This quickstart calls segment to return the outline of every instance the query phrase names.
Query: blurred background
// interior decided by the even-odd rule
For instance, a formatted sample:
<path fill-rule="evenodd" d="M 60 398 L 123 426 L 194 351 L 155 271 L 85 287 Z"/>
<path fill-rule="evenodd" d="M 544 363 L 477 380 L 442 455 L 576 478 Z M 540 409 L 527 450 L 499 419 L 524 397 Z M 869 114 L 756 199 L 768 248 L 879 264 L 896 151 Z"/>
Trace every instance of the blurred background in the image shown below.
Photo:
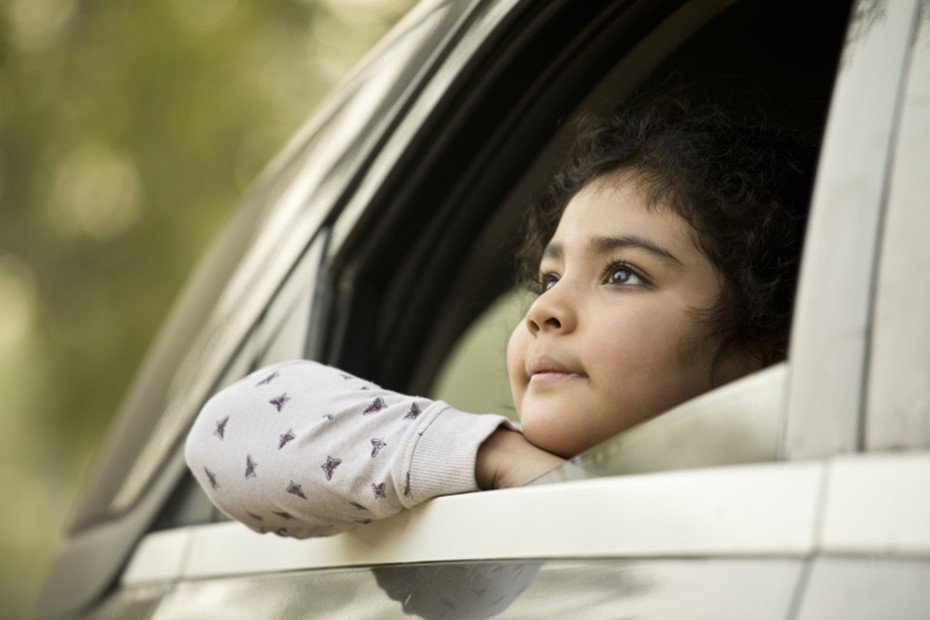
<path fill-rule="evenodd" d="M 80 484 L 128 383 L 189 272 L 259 171 L 368 49 L 414 4 L 413 0 L 1 0 L 0 5 L 0 515 L 0 618 L 30 617 L 45 572 L 72 509 Z"/>

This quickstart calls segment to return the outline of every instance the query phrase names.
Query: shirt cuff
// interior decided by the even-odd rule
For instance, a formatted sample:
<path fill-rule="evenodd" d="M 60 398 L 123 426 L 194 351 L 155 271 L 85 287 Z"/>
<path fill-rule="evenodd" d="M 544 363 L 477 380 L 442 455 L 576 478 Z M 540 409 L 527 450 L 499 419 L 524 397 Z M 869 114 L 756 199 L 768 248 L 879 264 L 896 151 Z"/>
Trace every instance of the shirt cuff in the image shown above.
<path fill-rule="evenodd" d="M 459 411 L 444 403 L 435 403 L 444 407 L 422 432 L 412 453 L 409 474 L 410 495 L 403 499 L 408 508 L 440 495 L 449 495 L 478 490 L 475 474 L 477 452 L 482 443 L 501 425 L 516 431 L 512 423 L 505 417 L 493 414 L 472 414 Z"/>

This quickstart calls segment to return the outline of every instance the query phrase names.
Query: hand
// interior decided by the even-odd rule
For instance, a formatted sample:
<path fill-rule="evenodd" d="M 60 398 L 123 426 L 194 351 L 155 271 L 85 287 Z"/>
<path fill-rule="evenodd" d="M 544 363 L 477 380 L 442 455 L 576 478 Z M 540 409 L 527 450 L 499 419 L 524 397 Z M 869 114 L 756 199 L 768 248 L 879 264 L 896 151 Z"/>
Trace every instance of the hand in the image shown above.
<path fill-rule="evenodd" d="M 476 479 L 479 489 L 484 490 L 522 486 L 536 478 L 562 465 L 564 460 L 531 444 L 521 433 L 509 429 L 499 428 L 485 440 L 479 448 L 476 461 Z"/>

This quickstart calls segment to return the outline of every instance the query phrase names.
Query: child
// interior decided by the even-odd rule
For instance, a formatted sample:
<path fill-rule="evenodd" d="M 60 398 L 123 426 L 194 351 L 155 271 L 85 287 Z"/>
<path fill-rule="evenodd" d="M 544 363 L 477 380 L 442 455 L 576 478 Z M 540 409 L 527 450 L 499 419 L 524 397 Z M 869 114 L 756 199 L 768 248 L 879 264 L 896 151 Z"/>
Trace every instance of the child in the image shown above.
<path fill-rule="evenodd" d="M 616 117 L 586 123 L 564 170 L 555 177 L 546 199 L 531 213 L 521 257 L 539 294 L 509 341 L 507 365 L 520 431 L 500 416 L 463 413 L 444 403 L 395 393 L 337 370 L 309 361 L 291 361 L 262 369 L 220 392 L 205 405 L 188 436 L 185 455 L 192 471 L 217 507 L 254 530 L 301 538 L 331 534 L 388 516 L 439 495 L 521 485 L 613 435 L 712 388 L 784 358 L 813 163 L 812 153 L 797 141 L 759 124 L 738 122 L 714 106 L 693 106 L 679 96 L 630 104 Z"/>

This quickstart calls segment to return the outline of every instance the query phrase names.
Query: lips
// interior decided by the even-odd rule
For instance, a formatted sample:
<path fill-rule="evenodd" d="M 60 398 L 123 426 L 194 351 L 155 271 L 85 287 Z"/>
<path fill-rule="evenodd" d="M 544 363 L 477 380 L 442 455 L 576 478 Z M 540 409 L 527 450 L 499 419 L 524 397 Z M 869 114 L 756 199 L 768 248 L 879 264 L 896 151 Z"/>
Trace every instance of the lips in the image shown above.
<path fill-rule="evenodd" d="M 579 368 L 567 365 L 549 356 L 543 355 L 532 359 L 527 366 L 527 372 L 531 381 L 565 379 L 570 379 L 587 378 L 587 375 Z"/>

